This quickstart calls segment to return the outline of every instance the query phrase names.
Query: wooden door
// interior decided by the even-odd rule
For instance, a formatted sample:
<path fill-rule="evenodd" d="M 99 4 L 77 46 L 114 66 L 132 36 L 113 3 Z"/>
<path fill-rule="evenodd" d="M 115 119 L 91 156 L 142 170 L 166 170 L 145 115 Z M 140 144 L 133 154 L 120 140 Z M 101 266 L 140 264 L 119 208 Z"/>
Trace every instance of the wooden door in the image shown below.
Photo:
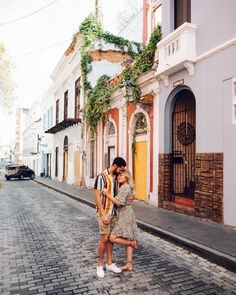
<path fill-rule="evenodd" d="M 133 157 L 133 169 L 134 167 L 133 173 L 135 185 L 135 193 L 137 198 L 141 200 L 146 201 L 147 199 L 147 141 L 141 141 L 135 143 L 135 151 Z"/>
<path fill-rule="evenodd" d="M 79 186 L 80 182 L 80 163 L 81 155 L 79 151 L 76 151 L 74 154 L 74 172 L 75 170 L 74 181 L 76 183 L 73 183 L 77 186 Z"/>
<path fill-rule="evenodd" d="M 194 199 L 195 179 L 195 151 L 196 147 L 195 132 L 195 99 L 192 93 L 188 90 L 181 90 L 177 95 L 173 111 L 172 118 L 172 146 L 171 169 L 171 188 L 172 200 L 176 196 L 182 196 L 187 198 Z"/>

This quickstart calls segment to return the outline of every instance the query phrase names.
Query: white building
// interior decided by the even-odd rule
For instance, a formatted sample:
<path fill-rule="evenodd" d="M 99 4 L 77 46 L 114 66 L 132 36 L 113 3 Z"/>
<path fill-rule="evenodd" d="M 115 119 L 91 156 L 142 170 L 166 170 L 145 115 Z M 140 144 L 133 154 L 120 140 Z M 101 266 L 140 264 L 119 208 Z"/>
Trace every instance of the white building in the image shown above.
<path fill-rule="evenodd" d="M 81 155 L 82 151 L 81 140 L 81 112 L 80 112 L 83 102 L 81 98 L 81 93 L 80 78 L 81 74 L 80 69 L 79 42 L 73 42 L 62 57 L 51 75 L 53 82 L 52 84 L 50 98 L 52 95 L 52 108 L 49 122 L 51 126 L 44 132 L 54 135 L 53 154 L 51 153 L 53 148 L 48 149 L 48 154 L 51 154 L 51 177 L 60 181 L 64 181 L 70 184 L 79 185 L 81 180 Z"/>
<path fill-rule="evenodd" d="M 53 168 L 52 163 L 53 159 L 54 143 L 54 135 L 50 134 L 44 132 L 53 126 L 53 108 L 54 98 L 52 88 L 49 88 L 43 95 L 41 102 L 42 117 L 41 124 L 41 131 L 39 135 L 39 140 L 40 162 L 40 176 L 51 177 L 52 175 L 52 170 Z"/>
<path fill-rule="evenodd" d="M 31 108 L 28 113 L 26 119 L 26 124 L 25 128 L 22 133 L 22 163 L 35 171 L 35 175 L 39 175 L 40 173 L 39 158 L 39 135 L 41 128 L 41 111 L 40 104 L 37 100 Z"/>

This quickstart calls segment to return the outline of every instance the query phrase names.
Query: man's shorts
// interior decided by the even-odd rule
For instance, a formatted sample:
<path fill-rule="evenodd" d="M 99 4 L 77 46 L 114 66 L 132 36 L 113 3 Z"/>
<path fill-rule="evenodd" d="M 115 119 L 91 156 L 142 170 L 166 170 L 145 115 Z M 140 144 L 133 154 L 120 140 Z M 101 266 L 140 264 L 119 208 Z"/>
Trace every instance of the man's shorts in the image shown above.
<path fill-rule="evenodd" d="M 101 217 L 99 213 L 96 214 L 96 215 L 98 223 L 99 229 L 100 234 L 103 235 L 108 235 L 110 234 L 113 227 L 117 220 L 117 215 L 114 215 L 110 217 L 110 223 L 108 224 L 104 224 Z"/>

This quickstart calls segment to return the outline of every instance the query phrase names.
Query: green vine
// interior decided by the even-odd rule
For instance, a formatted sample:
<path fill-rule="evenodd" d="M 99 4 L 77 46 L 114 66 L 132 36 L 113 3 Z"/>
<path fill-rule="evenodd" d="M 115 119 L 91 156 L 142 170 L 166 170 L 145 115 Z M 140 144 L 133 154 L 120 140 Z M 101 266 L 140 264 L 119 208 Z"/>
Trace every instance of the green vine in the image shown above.
<path fill-rule="evenodd" d="M 140 102 L 141 94 L 141 90 L 136 83 L 138 77 L 145 72 L 151 69 L 153 62 L 153 57 L 156 49 L 156 45 L 161 37 L 161 31 L 159 26 L 154 31 L 147 45 L 144 50 L 139 43 L 130 41 L 121 37 L 118 37 L 108 32 L 104 32 L 101 24 L 92 13 L 82 21 L 84 22 L 80 25 L 79 32 L 73 36 L 75 39 L 79 35 L 83 35 L 83 42 L 80 49 L 81 61 L 81 69 L 84 93 L 87 94 L 87 99 L 85 107 L 85 119 L 92 133 L 96 132 L 97 125 L 102 118 L 106 118 L 107 113 L 110 107 L 110 95 L 119 87 L 123 87 L 125 82 L 128 81 L 131 83 L 134 103 Z M 121 51 L 129 54 L 133 60 L 132 66 L 128 69 L 124 69 L 121 74 L 120 82 L 116 84 L 112 85 L 109 82 L 109 78 L 106 74 L 99 78 L 93 89 L 88 79 L 88 75 L 92 69 L 92 58 L 86 54 L 96 40 L 102 40 L 106 43 L 112 44 L 119 48 Z"/>
<path fill-rule="evenodd" d="M 139 86 L 137 85 L 136 81 L 139 76 L 152 68 L 153 63 L 153 59 L 155 52 L 157 43 L 161 40 L 161 27 L 157 26 L 154 30 L 151 36 L 148 44 L 142 52 L 136 56 L 131 67 L 129 69 L 125 69 L 121 74 L 120 87 L 123 87 L 126 82 L 129 80 L 132 86 L 133 95 L 132 99 L 135 104 L 139 102 L 140 102 L 141 94 L 141 90 Z"/>
<path fill-rule="evenodd" d="M 102 118 L 106 118 L 107 115 L 110 108 L 110 96 L 113 90 L 113 86 L 109 82 L 110 77 L 106 75 L 102 75 L 98 80 L 95 86 L 92 91 L 88 96 L 88 98 L 85 110 L 85 116 L 86 122 L 90 128 L 92 135 L 96 132 L 96 129 L 99 122 Z"/>

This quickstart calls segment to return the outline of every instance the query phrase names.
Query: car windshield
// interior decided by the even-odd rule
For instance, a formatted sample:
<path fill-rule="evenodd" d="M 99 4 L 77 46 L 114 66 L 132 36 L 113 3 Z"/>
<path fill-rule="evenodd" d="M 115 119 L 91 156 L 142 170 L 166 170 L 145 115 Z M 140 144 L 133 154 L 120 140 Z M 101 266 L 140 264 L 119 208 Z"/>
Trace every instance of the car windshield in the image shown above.
<path fill-rule="evenodd" d="M 18 166 L 6 166 L 6 170 L 15 170 L 17 167 Z"/>

